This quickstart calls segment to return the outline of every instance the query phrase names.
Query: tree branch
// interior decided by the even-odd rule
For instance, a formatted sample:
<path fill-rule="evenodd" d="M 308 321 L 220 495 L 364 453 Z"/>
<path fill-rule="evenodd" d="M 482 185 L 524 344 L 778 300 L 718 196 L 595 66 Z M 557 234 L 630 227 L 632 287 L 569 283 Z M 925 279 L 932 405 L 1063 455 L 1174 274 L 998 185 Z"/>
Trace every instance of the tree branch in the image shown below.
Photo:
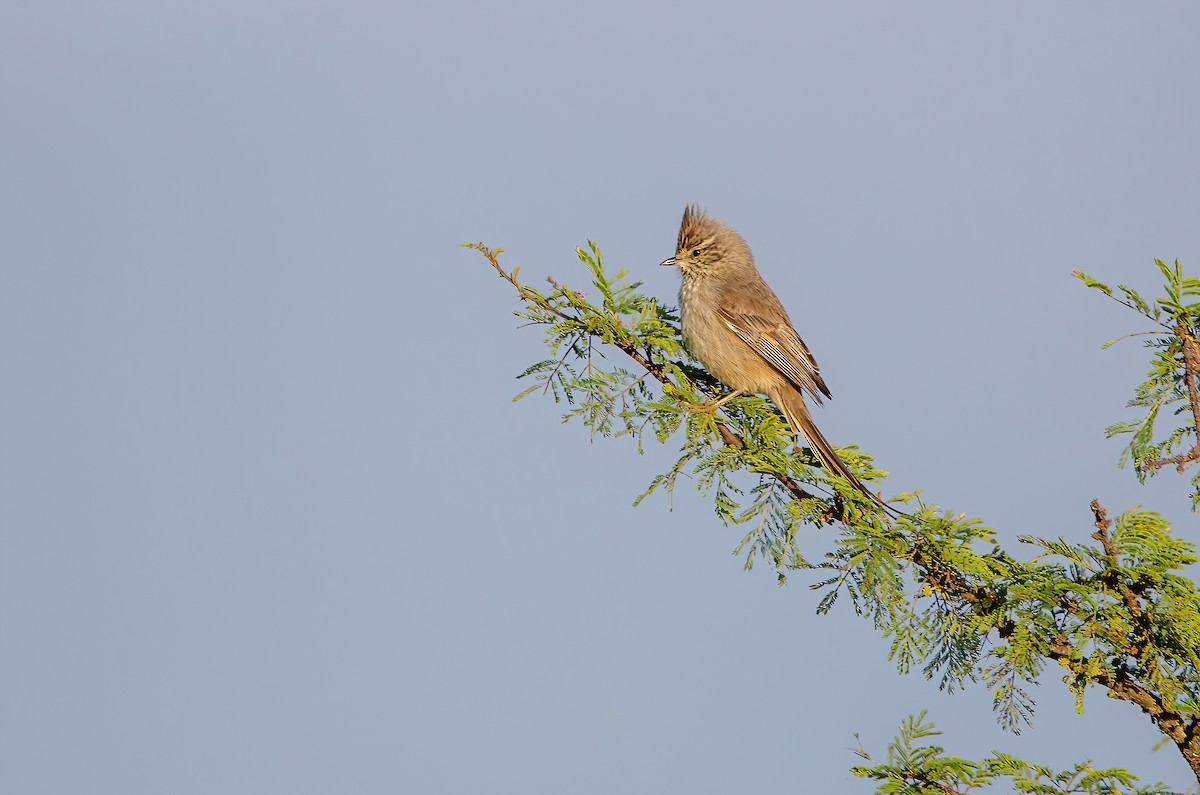
<path fill-rule="evenodd" d="M 1165 458 L 1142 462 L 1143 471 L 1157 469 L 1174 464 L 1177 472 L 1182 474 L 1190 464 L 1200 459 L 1200 389 L 1197 384 L 1197 380 L 1200 375 L 1200 345 L 1193 334 L 1180 322 L 1172 331 L 1181 342 L 1183 361 L 1183 377 L 1193 419 L 1193 428 L 1196 434 L 1197 442 L 1190 451 Z"/>
<path fill-rule="evenodd" d="M 1101 544 L 1109 565 L 1108 584 L 1120 593 L 1124 606 L 1137 623 L 1142 624 L 1143 610 L 1137 596 L 1124 578 L 1120 576 L 1118 552 L 1109 535 L 1110 522 L 1105 511 L 1096 498 L 1089 503 L 1095 519 L 1096 532 L 1091 535 Z"/>

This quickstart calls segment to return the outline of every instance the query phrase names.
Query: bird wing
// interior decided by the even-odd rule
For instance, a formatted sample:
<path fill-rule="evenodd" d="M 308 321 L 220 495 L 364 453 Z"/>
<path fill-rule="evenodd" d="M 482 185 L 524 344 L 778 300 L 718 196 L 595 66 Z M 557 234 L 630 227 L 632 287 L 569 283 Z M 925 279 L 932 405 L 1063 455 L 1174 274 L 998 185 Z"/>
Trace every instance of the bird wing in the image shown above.
<path fill-rule="evenodd" d="M 719 315 L 728 328 L 782 374 L 797 388 L 809 394 L 820 406 L 822 394 L 828 397 L 833 397 L 822 378 L 816 361 L 806 345 L 789 323 L 770 319 L 744 309 L 725 306 L 717 308 Z"/>

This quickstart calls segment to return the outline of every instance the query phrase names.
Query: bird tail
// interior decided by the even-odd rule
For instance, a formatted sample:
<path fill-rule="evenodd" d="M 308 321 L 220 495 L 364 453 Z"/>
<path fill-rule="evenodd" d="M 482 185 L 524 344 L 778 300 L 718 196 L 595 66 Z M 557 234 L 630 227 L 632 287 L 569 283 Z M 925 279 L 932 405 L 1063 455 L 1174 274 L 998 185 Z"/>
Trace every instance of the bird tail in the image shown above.
<path fill-rule="evenodd" d="M 816 426 L 801 393 L 788 385 L 785 385 L 769 394 L 770 399 L 779 408 L 797 436 L 797 443 L 802 438 L 820 462 L 823 469 L 828 473 L 839 476 L 847 480 L 859 491 L 884 510 L 900 515 L 899 511 L 886 504 L 861 481 L 852 470 L 835 452 Z"/>

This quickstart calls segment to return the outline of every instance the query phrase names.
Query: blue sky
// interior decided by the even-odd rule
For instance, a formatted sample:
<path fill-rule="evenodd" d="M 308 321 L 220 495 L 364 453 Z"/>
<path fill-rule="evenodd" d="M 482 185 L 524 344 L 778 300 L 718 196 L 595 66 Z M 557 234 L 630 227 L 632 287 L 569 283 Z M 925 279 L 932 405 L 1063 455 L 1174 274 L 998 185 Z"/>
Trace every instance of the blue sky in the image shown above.
<path fill-rule="evenodd" d="M 5 146 L 0 149 L 0 364 L 0 623 L 4 628 L 1 789 L 8 792 L 622 792 L 871 791 L 848 774 L 855 731 L 879 753 L 903 716 L 927 707 L 947 749 L 970 757 L 1001 749 L 1061 767 L 1088 756 L 1183 788 L 1190 775 L 1135 708 L 1092 694 L 1081 717 L 1052 670 L 1043 677 L 1037 726 L 1016 738 L 996 727 L 985 687 L 948 696 L 919 676 L 897 677 L 882 640 L 845 608 L 820 619 L 802 581 L 780 590 L 768 570 L 746 574 L 730 552 L 738 539 L 689 488 L 630 507 L 651 477 L 674 461 L 675 441 L 637 456 L 628 442 L 592 440 L 546 399 L 511 404 L 516 373 L 542 356 L 537 330 L 518 329 L 512 294 L 462 242 L 487 240 L 531 280 L 547 275 L 583 287 L 574 247 L 590 239 L 668 302 L 678 275 L 664 268 L 684 203 L 698 202 L 744 234 L 836 396 L 816 419 L 834 444 L 859 443 L 893 473 L 894 491 L 921 487 L 929 500 L 981 517 L 1009 542 L 1022 532 L 1085 539 L 1092 496 L 1116 511 L 1144 503 L 1191 531 L 1184 484 L 1169 474 L 1139 488 L 1101 431 L 1118 417 L 1144 365 L 1137 342 L 1101 352 L 1102 341 L 1140 328 L 1132 317 L 1068 277 L 1074 269 L 1153 290 L 1155 257 L 1198 265 L 1197 10 L 1192 3 L 920 4 L 491 4 L 281 3 L 9 3 L 0 26 L 0 78 Z"/>

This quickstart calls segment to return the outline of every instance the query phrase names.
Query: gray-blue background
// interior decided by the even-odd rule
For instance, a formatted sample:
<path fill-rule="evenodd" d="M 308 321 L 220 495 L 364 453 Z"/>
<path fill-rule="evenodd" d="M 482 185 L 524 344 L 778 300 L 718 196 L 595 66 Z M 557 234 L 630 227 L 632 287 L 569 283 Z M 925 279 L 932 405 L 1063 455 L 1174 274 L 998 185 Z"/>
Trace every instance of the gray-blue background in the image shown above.
<path fill-rule="evenodd" d="M 802 581 L 780 591 L 767 569 L 746 575 L 730 552 L 741 533 L 723 528 L 690 489 L 628 507 L 650 477 L 673 461 L 674 442 L 637 457 L 628 442 L 590 441 L 546 399 L 511 405 L 515 373 L 542 355 L 537 331 L 516 329 L 513 295 L 461 241 L 501 244 L 526 277 L 585 281 L 572 249 L 590 237 L 656 295 L 673 302 L 677 275 L 654 265 L 671 252 L 682 205 L 696 200 L 741 231 L 820 362 L 837 400 L 816 417 L 834 443 L 859 442 L 895 474 L 889 484 L 984 519 L 1010 540 L 1023 531 L 1085 539 L 1093 495 L 1116 511 L 1144 501 L 1195 534 L 1181 479 L 1166 474 L 1145 490 L 1114 466 L 1119 446 L 1102 438 L 1145 367 L 1136 341 L 1102 353 L 1101 341 L 1145 326 L 1068 277 L 1076 267 L 1153 290 L 1153 257 L 1180 258 L 1197 274 L 1198 11 L 1194 3 L 919 4 L 542 3 L 40 2 L 0 9 L 0 673 L 0 791 L 16 793 L 506 792 L 869 792 L 848 774 L 855 731 L 878 753 L 902 716 L 928 706 L 951 752 L 977 756 L 998 748 L 1062 767 L 1087 756 L 1184 787 L 1191 775 L 1137 709 L 1093 693 L 1081 718 L 1052 669 L 1043 678 L 1038 726 L 1016 739 L 995 727 L 985 686 L 949 697 L 919 676 L 897 677 L 882 640 L 846 608 L 820 619 Z"/>

